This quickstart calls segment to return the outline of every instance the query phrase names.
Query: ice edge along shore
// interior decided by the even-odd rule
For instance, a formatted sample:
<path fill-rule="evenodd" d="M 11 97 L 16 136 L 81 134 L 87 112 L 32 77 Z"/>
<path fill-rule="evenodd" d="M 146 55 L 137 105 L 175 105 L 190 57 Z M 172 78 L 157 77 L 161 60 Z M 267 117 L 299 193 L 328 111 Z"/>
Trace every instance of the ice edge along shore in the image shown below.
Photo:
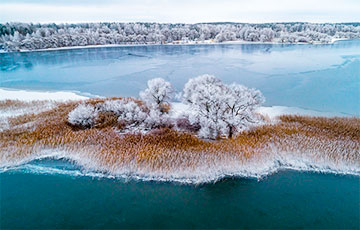
<path fill-rule="evenodd" d="M 116 44 L 96 45 L 74 46 L 52 48 L 29 50 L 22 49 L 18 51 L 22 53 L 31 52 L 55 51 L 60 50 L 84 49 L 98 48 L 117 47 L 132 47 L 155 46 L 170 46 L 193 45 L 225 45 L 248 44 L 252 44 L 257 45 L 261 44 L 282 45 L 309 45 L 307 44 L 316 45 L 321 45 L 332 44 L 336 42 L 341 41 L 349 40 L 351 39 L 339 38 L 332 38 L 331 42 L 327 43 L 314 42 L 314 43 L 301 42 L 291 43 L 269 42 L 252 42 L 240 40 L 236 41 L 231 41 L 217 42 L 209 40 L 197 42 L 193 41 L 187 42 L 172 43 L 160 44 Z M 0 53 L 12 53 L 2 50 L 0 50 Z"/>

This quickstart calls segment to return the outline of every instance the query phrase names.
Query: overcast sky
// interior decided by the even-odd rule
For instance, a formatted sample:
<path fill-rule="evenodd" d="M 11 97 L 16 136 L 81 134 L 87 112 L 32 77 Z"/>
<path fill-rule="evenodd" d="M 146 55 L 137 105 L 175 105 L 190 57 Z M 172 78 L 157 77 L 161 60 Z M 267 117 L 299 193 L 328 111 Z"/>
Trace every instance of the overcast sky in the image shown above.
<path fill-rule="evenodd" d="M 102 21 L 113 22 L 168 22 L 172 23 L 181 22 L 186 23 L 209 22 L 251 22 L 255 23 L 268 22 L 360 22 L 360 0 L 249 0 L 76 0 L 0 0 L 0 23 L 9 22 L 9 21 L 42 23 L 53 22 L 98 22 Z"/>

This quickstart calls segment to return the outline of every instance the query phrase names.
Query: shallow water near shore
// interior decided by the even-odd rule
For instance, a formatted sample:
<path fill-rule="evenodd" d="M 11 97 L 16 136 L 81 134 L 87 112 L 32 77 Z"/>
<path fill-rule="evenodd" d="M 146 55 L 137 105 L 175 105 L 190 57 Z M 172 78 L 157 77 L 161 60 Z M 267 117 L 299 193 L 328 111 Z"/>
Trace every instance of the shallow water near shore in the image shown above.
<path fill-rule="evenodd" d="M 300 172 L 285 170 L 260 180 L 241 178 L 230 178 L 224 179 L 214 184 L 188 185 L 169 183 L 130 181 L 120 181 L 116 179 L 84 177 L 73 177 L 65 175 L 33 174 L 17 171 L 11 171 L 0 174 L 1 180 L 1 228 L 156 228 L 306 228 L 351 228 L 355 229 L 359 227 L 359 177 L 355 176 Z"/>

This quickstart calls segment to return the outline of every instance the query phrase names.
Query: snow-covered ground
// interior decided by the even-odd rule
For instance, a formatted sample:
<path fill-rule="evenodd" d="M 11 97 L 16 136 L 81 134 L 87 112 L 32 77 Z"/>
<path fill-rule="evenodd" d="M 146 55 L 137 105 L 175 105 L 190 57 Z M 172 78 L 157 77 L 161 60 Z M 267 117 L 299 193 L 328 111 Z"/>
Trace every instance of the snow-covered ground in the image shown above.
<path fill-rule="evenodd" d="M 271 120 L 281 115 L 286 115 L 284 114 L 291 115 L 296 115 L 315 116 L 321 116 L 328 117 L 337 116 L 341 115 L 341 114 L 330 112 L 317 111 L 306 109 L 296 107 L 278 106 L 270 106 L 266 107 L 262 106 L 257 109 L 257 110 L 260 114 L 268 116 Z"/>
<path fill-rule="evenodd" d="M 29 91 L 25 90 L 0 89 L 0 100 L 15 100 L 28 101 L 26 102 L 37 100 L 47 100 L 58 101 L 77 100 L 81 100 L 86 99 L 89 97 L 83 96 L 82 96 L 73 92 L 60 91 L 54 92 Z"/>
<path fill-rule="evenodd" d="M 57 102 L 63 102 L 73 100 L 83 100 L 93 96 L 89 94 L 89 97 L 80 95 L 76 93 L 72 92 L 59 91 L 55 92 L 30 91 L 24 90 L 2 89 L 0 87 L 0 102 L 6 100 L 17 100 L 22 101 L 27 103 L 22 106 L 9 107 L 0 109 L 0 131 L 8 128 L 8 118 L 13 117 L 20 116 L 26 114 L 35 114 L 43 112 L 51 109 L 55 107 Z M 42 102 L 32 106 L 29 102 L 33 101 Z"/>

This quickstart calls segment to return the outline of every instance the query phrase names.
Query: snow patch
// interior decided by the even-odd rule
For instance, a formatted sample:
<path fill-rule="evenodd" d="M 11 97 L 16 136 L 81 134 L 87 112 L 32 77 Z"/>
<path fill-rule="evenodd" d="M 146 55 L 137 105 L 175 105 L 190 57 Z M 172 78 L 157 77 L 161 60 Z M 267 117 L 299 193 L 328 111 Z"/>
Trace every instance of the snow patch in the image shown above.
<path fill-rule="evenodd" d="M 276 119 L 276 117 L 283 115 L 292 115 L 313 116 L 322 116 L 327 117 L 340 116 L 344 116 L 344 114 L 341 114 L 333 112 L 329 112 L 317 111 L 306 109 L 296 107 L 276 106 L 272 106 L 266 107 L 262 106 L 257 109 L 257 112 L 264 116 L 268 117 L 272 120 Z"/>
<path fill-rule="evenodd" d="M 0 100 L 19 100 L 24 101 L 45 100 L 59 101 L 78 100 L 82 100 L 90 98 L 86 96 L 82 96 L 73 92 L 60 91 L 52 92 L 29 91 L 25 90 L 2 89 L 0 87 Z"/>

